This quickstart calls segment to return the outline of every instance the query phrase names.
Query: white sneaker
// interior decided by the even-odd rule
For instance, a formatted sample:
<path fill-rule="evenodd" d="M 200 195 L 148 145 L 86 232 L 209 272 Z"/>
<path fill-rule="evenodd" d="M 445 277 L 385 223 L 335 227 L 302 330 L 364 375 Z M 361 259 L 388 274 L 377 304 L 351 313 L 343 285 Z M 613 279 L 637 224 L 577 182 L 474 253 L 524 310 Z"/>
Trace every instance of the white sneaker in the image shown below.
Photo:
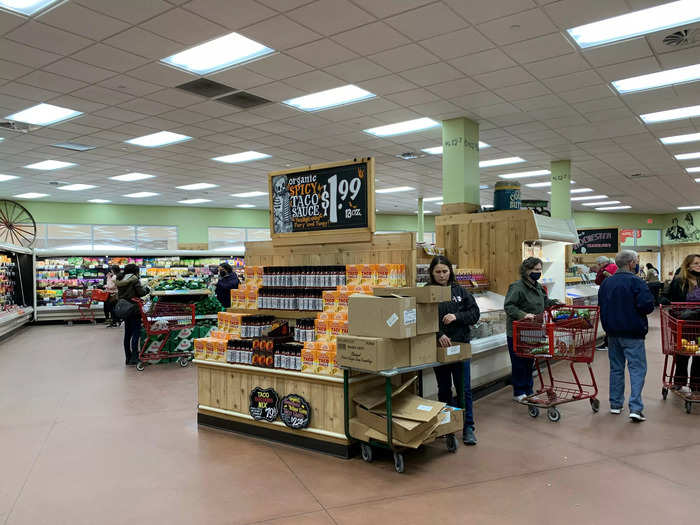
<path fill-rule="evenodd" d="M 513 396 L 513 401 L 517 402 L 518 403 L 522 403 L 525 399 L 528 396 L 524 394 L 520 394 L 522 395 Z"/>
<path fill-rule="evenodd" d="M 681 393 L 686 394 L 690 394 L 692 393 L 691 389 L 687 386 L 681 386 L 678 391 Z"/>
<path fill-rule="evenodd" d="M 617 415 L 621 414 L 622 409 L 620 408 L 610 408 L 610 412 L 611 414 L 615 414 Z"/>
<path fill-rule="evenodd" d="M 637 423 L 639 422 L 646 421 L 646 419 L 642 412 L 637 413 L 635 412 L 631 412 L 629 416 L 632 421 L 633 422 Z"/>

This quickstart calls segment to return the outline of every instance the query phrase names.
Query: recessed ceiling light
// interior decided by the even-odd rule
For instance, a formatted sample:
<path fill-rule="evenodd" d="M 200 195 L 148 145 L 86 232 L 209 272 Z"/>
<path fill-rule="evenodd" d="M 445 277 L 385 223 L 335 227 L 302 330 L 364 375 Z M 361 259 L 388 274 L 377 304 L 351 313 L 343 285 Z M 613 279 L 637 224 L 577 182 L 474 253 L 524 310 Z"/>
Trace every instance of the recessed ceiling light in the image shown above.
<path fill-rule="evenodd" d="M 124 195 L 124 197 L 133 198 L 143 198 L 155 196 L 159 195 L 159 193 L 151 192 L 147 192 L 143 191 L 145 192 L 138 192 Z"/>
<path fill-rule="evenodd" d="M 525 160 L 519 157 L 505 157 L 507 158 L 502 158 L 483 161 L 479 161 L 479 168 L 485 168 L 498 166 L 519 163 L 525 162 Z"/>
<path fill-rule="evenodd" d="M 532 171 L 518 172 L 517 173 L 501 174 L 497 176 L 504 179 L 513 179 L 533 177 L 547 175 L 551 174 L 550 170 L 536 170 Z"/>
<path fill-rule="evenodd" d="M 654 7 L 637 11 L 572 28 L 567 30 L 569 34 L 581 48 L 588 48 L 631 38 L 678 26 L 692 23 L 700 20 L 700 3 L 695 0 L 680 0 Z"/>
<path fill-rule="evenodd" d="M 204 75 L 240 64 L 271 54 L 274 50 L 237 33 L 234 32 L 196 46 L 162 59 L 160 61 L 178 68 L 199 75 Z"/>
<path fill-rule="evenodd" d="M 429 214 L 434 213 L 430 210 L 423 209 L 423 214 Z M 415 215 L 416 214 L 420 213 L 418 211 L 414 211 Z"/>
<path fill-rule="evenodd" d="M 646 114 L 641 115 L 642 120 L 646 123 L 649 124 L 661 122 L 678 120 L 700 116 L 700 105 L 692 106 L 679 108 Z"/>
<path fill-rule="evenodd" d="M 256 206 L 252 204 L 240 204 L 235 207 L 240 208 L 253 208 Z"/>
<path fill-rule="evenodd" d="M 388 125 L 371 128 L 363 130 L 366 133 L 380 137 L 385 137 L 409 133 L 421 131 L 442 125 L 440 123 L 429 118 L 421 118 Z"/>
<path fill-rule="evenodd" d="M 268 193 L 267 192 L 257 191 L 254 191 L 250 192 L 234 194 L 231 194 L 232 197 L 242 198 L 246 198 L 259 197 L 268 195 Z"/>
<path fill-rule="evenodd" d="M 433 147 L 422 149 L 421 151 L 425 152 L 432 155 L 441 155 L 443 152 L 443 146 L 436 146 L 438 147 Z M 481 141 L 479 141 L 478 146 L 479 144 L 479 149 L 485 149 L 490 147 L 490 145 Z"/>
<path fill-rule="evenodd" d="M 700 210 L 700 205 L 694 205 L 690 206 L 683 206 L 676 208 L 679 210 Z"/>
<path fill-rule="evenodd" d="M 116 180 L 120 181 L 129 182 L 147 179 L 156 177 L 153 175 L 142 173 L 135 172 L 117 176 L 109 177 L 112 180 Z"/>
<path fill-rule="evenodd" d="M 3 182 L 16 179 L 20 177 L 17 176 L 11 175 L 0 174 L 0 182 Z"/>
<path fill-rule="evenodd" d="M 263 159 L 271 157 L 270 155 L 253 151 L 247 151 L 245 152 L 212 158 L 212 160 L 225 163 L 238 163 L 251 161 Z"/>
<path fill-rule="evenodd" d="M 415 189 L 415 188 L 407 186 L 397 186 L 399 187 L 394 187 L 382 189 L 379 189 L 375 190 L 375 193 L 383 194 L 386 193 L 394 193 L 411 191 Z"/>
<path fill-rule="evenodd" d="M 597 195 L 593 196 L 589 196 L 573 197 L 569 200 L 574 201 L 595 200 L 605 199 L 609 198 L 606 196 L 608 195 Z"/>
<path fill-rule="evenodd" d="M 40 170 L 56 170 L 65 168 L 77 165 L 74 163 L 65 162 L 54 160 L 48 160 L 24 166 L 26 168 Z"/>
<path fill-rule="evenodd" d="M 185 204 L 196 204 L 208 202 L 212 202 L 211 201 L 210 199 L 196 198 L 194 199 L 190 199 L 182 200 L 178 201 L 178 203 Z"/>
<path fill-rule="evenodd" d="M 575 189 L 570 189 L 570 193 L 572 194 L 581 193 L 593 192 L 594 190 L 590 188 L 579 188 Z M 551 194 L 551 190 L 550 192 L 546 192 L 549 194 Z"/>
<path fill-rule="evenodd" d="M 696 167 L 685 168 L 688 173 L 696 173 L 700 172 L 700 166 Z"/>
<path fill-rule="evenodd" d="M 700 141 L 700 133 L 691 133 L 693 134 L 688 134 L 666 137 L 660 139 L 663 144 L 678 144 L 691 142 Z"/>
<path fill-rule="evenodd" d="M 700 178 L 696 178 L 695 181 L 696 183 L 700 183 Z"/>
<path fill-rule="evenodd" d="M 616 206 L 604 207 L 595 208 L 596 210 L 603 211 L 616 210 L 629 209 L 632 207 L 629 205 L 624 205 L 620 206 Z"/>
<path fill-rule="evenodd" d="M 612 82 L 613 87 L 621 94 L 656 89 L 663 87 L 696 81 L 700 78 L 700 64 L 673 69 L 645 75 L 638 76 Z"/>
<path fill-rule="evenodd" d="M 691 153 L 681 154 L 675 155 L 676 160 L 690 160 L 700 158 L 700 152 L 695 152 Z"/>
<path fill-rule="evenodd" d="M 423 198 L 423 201 L 426 202 L 431 202 L 442 201 L 443 199 L 443 197 L 432 197 L 428 198 Z"/>
<path fill-rule="evenodd" d="M 110 200 L 102 199 L 91 199 L 86 202 L 95 203 L 108 203 L 112 202 Z"/>
<path fill-rule="evenodd" d="M 178 189 L 185 190 L 200 190 L 218 187 L 218 185 L 209 183 L 195 183 L 189 185 L 179 186 L 175 187 Z"/>
<path fill-rule="evenodd" d="M 167 131 L 162 131 L 152 134 L 135 138 L 125 141 L 127 143 L 150 148 L 164 146 L 191 140 L 192 137 Z"/>
<path fill-rule="evenodd" d="M 76 143 L 57 143 L 50 146 L 75 151 L 88 151 L 96 148 L 96 146 L 82 144 Z"/>
<path fill-rule="evenodd" d="M 39 126 L 46 126 L 82 115 L 83 113 L 78 111 L 49 104 L 42 103 L 37 105 L 5 117 L 7 120 L 26 123 Z"/>
<path fill-rule="evenodd" d="M 25 193 L 16 195 L 13 196 L 16 198 L 20 198 L 29 199 L 42 198 L 50 195 L 47 194 L 30 192 L 29 193 Z"/>
<path fill-rule="evenodd" d="M 611 201 L 590 202 L 585 202 L 581 204 L 584 206 L 601 206 L 618 204 L 621 202 L 617 200 L 609 200 Z"/>
<path fill-rule="evenodd" d="M 95 188 L 98 186 L 86 184 L 69 184 L 71 185 L 60 186 L 56 189 L 62 190 L 69 191 L 81 191 Z"/>
<path fill-rule="evenodd" d="M 24 15 L 31 16 L 40 11 L 57 2 L 59 0 L 0 0 L 0 8 Z"/>
<path fill-rule="evenodd" d="M 551 187 L 551 181 L 542 181 L 544 182 L 530 183 L 526 184 L 526 186 L 532 188 L 536 188 Z M 575 181 L 570 181 L 570 185 L 571 183 L 572 185 L 576 183 Z"/>
<path fill-rule="evenodd" d="M 480 189 L 482 190 L 490 188 L 488 187 L 490 186 L 483 184 L 485 185 L 480 185 Z"/>
<path fill-rule="evenodd" d="M 283 101 L 283 103 L 305 111 L 316 111 L 329 108 L 353 103 L 373 98 L 377 95 L 354 85 L 347 85 Z"/>

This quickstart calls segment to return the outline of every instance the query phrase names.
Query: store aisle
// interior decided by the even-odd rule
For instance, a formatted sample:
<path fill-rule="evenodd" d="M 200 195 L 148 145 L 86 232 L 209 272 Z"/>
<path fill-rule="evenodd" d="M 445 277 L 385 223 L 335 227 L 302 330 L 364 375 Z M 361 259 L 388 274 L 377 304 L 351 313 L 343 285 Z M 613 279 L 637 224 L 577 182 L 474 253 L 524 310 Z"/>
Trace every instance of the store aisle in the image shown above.
<path fill-rule="evenodd" d="M 688 416 L 673 395 L 665 403 L 660 399 L 662 358 L 658 349 L 658 323 L 656 319 L 649 341 L 649 372 L 645 396 L 647 422 L 635 426 L 626 417 L 607 414 L 607 354 L 598 351 L 595 366 L 601 386 L 602 412 L 594 416 L 586 402 L 562 406 L 562 422 L 554 424 L 541 417 L 533 421 L 524 407 L 513 404 L 506 389 L 476 403 L 479 445 L 446 455 L 443 443 L 406 457 L 407 474 L 395 474 L 392 462 L 381 459 L 369 465 L 356 458 L 349 461 L 196 427 L 194 370 L 172 365 L 151 367 L 141 374 L 122 365 L 121 331 L 97 326 L 43 326 L 28 328 L 0 344 L 0 524 L 105 525 L 130 523 L 213 524 L 259 523 L 312 525 L 369 523 L 440 524 L 558 524 L 683 522 L 696 511 L 700 490 L 700 407 Z"/>

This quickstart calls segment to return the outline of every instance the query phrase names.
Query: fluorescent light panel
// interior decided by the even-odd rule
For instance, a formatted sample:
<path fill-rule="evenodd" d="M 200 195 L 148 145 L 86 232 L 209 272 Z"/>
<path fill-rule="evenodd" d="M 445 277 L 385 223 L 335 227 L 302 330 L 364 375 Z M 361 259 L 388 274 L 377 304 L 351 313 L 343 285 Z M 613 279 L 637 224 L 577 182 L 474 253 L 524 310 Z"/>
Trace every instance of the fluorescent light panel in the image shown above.
<path fill-rule="evenodd" d="M 162 59 L 161 62 L 197 75 L 205 75 L 271 54 L 275 50 L 237 33 L 234 32 L 196 46 Z"/>
<path fill-rule="evenodd" d="M 505 157 L 507 158 L 502 158 L 483 161 L 479 161 L 479 167 L 482 168 L 494 167 L 497 166 L 513 164 L 525 162 L 525 160 L 519 157 Z"/>
<path fill-rule="evenodd" d="M 112 202 L 110 200 L 102 199 L 91 199 L 86 202 L 93 203 L 108 203 Z"/>
<path fill-rule="evenodd" d="M 4 9 L 27 16 L 31 16 L 40 11 L 57 2 L 59 0 L 0 0 L 0 8 Z"/>
<path fill-rule="evenodd" d="M 26 168 L 47 171 L 50 170 L 56 170 L 65 168 L 77 165 L 74 163 L 72 163 L 54 160 L 47 160 L 25 166 L 24 167 Z"/>
<path fill-rule="evenodd" d="M 257 191 L 254 191 L 250 192 L 235 194 L 231 194 L 232 197 L 241 198 L 246 198 L 259 197 L 268 195 L 268 193 L 266 192 Z"/>
<path fill-rule="evenodd" d="M 145 198 L 159 195 L 159 193 L 151 192 L 135 192 L 137 193 L 133 193 L 124 195 L 124 197 L 133 198 Z"/>
<path fill-rule="evenodd" d="M 125 141 L 126 143 L 150 148 L 164 146 L 191 140 L 192 137 L 167 131 L 162 131 L 152 134 L 135 138 Z"/>
<path fill-rule="evenodd" d="M 421 131 L 435 127 L 440 126 L 440 123 L 429 118 L 421 118 L 397 123 L 363 130 L 365 132 L 372 135 L 380 137 L 385 137 Z"/>
<path fill-rule="evenodd" d="M 594 190 L 590 188 L 579 188 L 575 189 L 570 189 L 570 193 L 572 194 L 583 193 L 593 192 Z M 551 194 L 551 191 L 549 191 L 548 194 Z"/>
<path fill-rule="evenodd" d="M 696 167 L 685 168 L 688 173 L 696 173 L 700 172 L 700 166 Z"/>
<path fill-rule="evenodd" d="M 134 172 L 118 176 L 108 177 L 112 180 L 122 181 L 125 182 L 129 182 L 148 179 L 156 177 L 153 175 L 142 173 Z"/>
<path fill-rule="evenodd" d="M 195 198 L 194 199 L 190 199 L 182 200 L 178 201 L 178 203 L 185 204 L 198 204 L 202 203 L 211 202 L 211 199 Z"/>
<path fill-rule="evenodd" d="M 676 160 L 689 160 L 696 159 L 700 158 L 700 152 L 691 152 L 693 153 L 679 154 L 675 155 Z"/>
<path fill-rule="evenodd" d="M 425 148 L 420 151 L 433 155 L 439 155 L 443 154 L 443 146 L 437 146 L 435 147 Z M 490 145 L 481 141 L 478 142 L 479 149 L 485 149 L 491 147 Z"/>
<path fill-rule="evenodd" d="M 50 146 L 75 151 L 88 151 L 96 148 L 96 146 L 82 144 L 76 143 L 57 143 Z"/>
<path fill-rule="evenodd" d="M 0 174 L 0 182 L 3 182 L 16 179 L 20 177 L 17 176 L 11 175 Z"/>
<path fill-rule="evenodd" d="M 693 205 L 689 206 L 684 206 L 678 207 L 678 210 L 700 210 L 700 205 Z"/>
<path fill-rule="evenodd" d="M 95 188 L 97 187 L 96 185 L 82 184 L 69 184 L 71 185 L 60 186 L 56 189 L 62 190 L 69 191 L 81 191 Z"/>
<path fill-rule="evenodd" d="M 675 144 L 679 144 L 691 142 L 700 141 L 700 133 L 691 133 L 693 134 L 688 134 L 666 137 L 660 139 L 662 143 L 668 145 Z"/>
<path fill-rule="evenodd" d="M 245 152 L 212 158 L 212 160 L 225 163 L 238 163 L 251 161 L 263 159 L 271 157 L 270 155 L 253 151 L 247 151 Z"/>
<path fill-rule="evenodd" d="M 620 202 L 621 201 L 613 200 L 609 200 L 611 201 L 590 202 L 585 202 L 581 204 L 584 206 L 601 206 L 619 204 Z"/>
<path fill-rule="evenodd" d="M 316 111 L 367 100 L 375 97 L 376 95 L 368 91 L 353 85 L 347 85 L 283 101 L 284 104 L 294 107 L 304 111 Z"/>
<path fill-rule="evenodd" d="M 253 208 L 256 206 L 252 204 L 240 204 L 235 207 L 240 208 Z"/>
<path fill-rule="evenodd" d="M 532 188 L 536 188 L 551 187 L 551 181 L 542 181 L 544 182 L 530 183 L 526 184 L 526 186 Z M 572 185 L 576 183 L 575 181 L 570 181 L 570 185 L 571 183 Z"/>
<path fill-rule="evenodd" d="M 576 201 L 593 200 L 598 199 L 596 200 L 604 199 L 608 199 L 607 195 L 596 195 L 594 196 L 589 196 L 573 197 L 572 196 L 571 201 Z"/>
<path fill-rule="evenodd" d="M 39 126 L 46 126 L 76 117 L 83 114 L 82 112 L 45 103 L 42 103 L 5 117 L 8 120 L 26 123 Z"/>
<path fill-rule="evenodd" d="M 656 89 L 668 86 L 697 81 L 700 77 L 700 64 L 673 69 L 645 75 L 638 76 L 612 82 L 613 87 L 620 93 L 623 94 L 648 90 Z"/>
<path fill-rule="evenodd" d="M 209 183 L 194 183 L 194 184 L 179 186 L 175 187 L 178 189 L 185 190 L 200 190 L 218 187 L 218 185 Z"/>
<path fill-rule="evenodd" d="M 640 115 L 643 121 L 648 124 L 692 118 L 700 116 L 700 105 L 685 107 Z M 700 2 L 698 4 L 700 7 Z"/>
<path fill-rule="evenodd" d="M 502 174 L 498 175 L 499 178 L 508 179 L 513 179 L 533 177 L 540 176 L 549 175 L 551 174 L 550 170 L 535 170 L 533 171 L 518 172 L 516 173 Z"/>
<path fill-rule="evenodd" d="M 443 197 L 431 197 L 429 198 L 423 198 L 423 202 L 433 202 L 442 201 L 443 199 Z"/>
<path fill-rule="evenodd" d="M 42 198 L 50 195 L 47 194 L 30 192 L 26 193 L 20 194 L 14 195 L 14 197 L 19 198 L 29 199 Z"/>
<path fill-rule="evenodd" d="M 595 209 L 599 211 L 605 211 L 616 210 L 629 209 L 632 207 L 629 205 L 622 205 L 620 206 L 600 207 Z"/>
<path fill-rule="evenodd" d="M 681 0 L 654 7 L 637 11 L 572 28 L 566 31 L 581 48 L 588 48 L 620 41 L 678 26 L 689 24 L 700 20 L 700 3 L 696 0 Z"/>
<path fill-rule="evenodd" d="M 407 186 L 397 186 L 399 187 L 395 187 L 380 189 L 375 190 L 375 193 L 383 194 L 386 193 L 394 193 L 411 191 L 415 189 L 415 188 Z"/>

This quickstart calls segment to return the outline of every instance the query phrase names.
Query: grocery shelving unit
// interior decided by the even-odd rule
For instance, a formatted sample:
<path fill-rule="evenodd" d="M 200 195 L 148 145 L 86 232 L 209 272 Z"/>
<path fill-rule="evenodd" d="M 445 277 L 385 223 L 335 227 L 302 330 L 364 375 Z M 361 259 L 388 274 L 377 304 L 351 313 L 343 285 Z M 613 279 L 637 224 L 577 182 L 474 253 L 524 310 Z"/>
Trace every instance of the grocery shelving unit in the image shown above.
<path fill-rule="evenodd" d="M 33 250 L 23 247 L 0 243 L 0 255 L 4 260 L 0 265 L 0 337 L 7 335 L 31 321 L 34 313 L 34 284 L 33 271 L 34 259 Z"/>

